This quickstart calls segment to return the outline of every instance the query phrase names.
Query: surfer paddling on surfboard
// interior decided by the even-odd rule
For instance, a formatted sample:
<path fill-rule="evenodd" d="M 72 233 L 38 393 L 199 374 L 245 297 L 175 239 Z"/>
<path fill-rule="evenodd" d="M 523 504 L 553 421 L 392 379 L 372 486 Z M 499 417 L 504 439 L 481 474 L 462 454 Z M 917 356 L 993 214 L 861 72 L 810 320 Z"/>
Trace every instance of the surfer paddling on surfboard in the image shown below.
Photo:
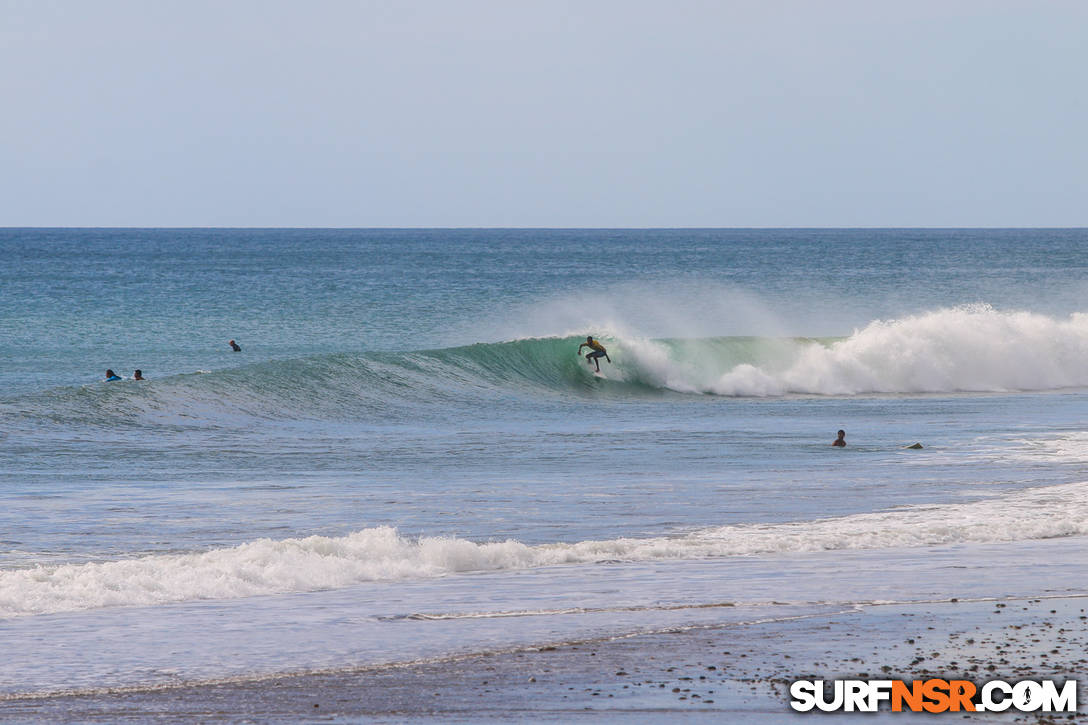
<path fill-rule="evenodd" d="M 592 361 L 596 367 L 596 372 L 600 373 L 599 360 L 600 357 L 604 357 L 610 363 L 611 361 L 607 354 L 606 348 L 591 336 L 587 336 L 587 341 L 581 344 L 578 349 L 578 354 L 581 355 L 581 351 L 583 347 L 587 347 L 592 348 L 590 352 L 586 354 L 587 363 Z"/>

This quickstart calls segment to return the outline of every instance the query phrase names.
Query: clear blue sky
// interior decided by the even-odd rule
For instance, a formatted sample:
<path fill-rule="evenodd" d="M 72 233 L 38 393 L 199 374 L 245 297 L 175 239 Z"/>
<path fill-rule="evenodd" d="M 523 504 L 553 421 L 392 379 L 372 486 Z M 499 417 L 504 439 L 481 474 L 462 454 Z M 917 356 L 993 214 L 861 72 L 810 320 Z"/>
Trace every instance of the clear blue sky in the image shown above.
<path fill-rule="evenodd" d="M 197 0 L 167 1 L 0 1 L 0 226 L 1088 226 L 1088 2 L 765 0 L 744 1 L 388 0 L 382 2 Z"/>

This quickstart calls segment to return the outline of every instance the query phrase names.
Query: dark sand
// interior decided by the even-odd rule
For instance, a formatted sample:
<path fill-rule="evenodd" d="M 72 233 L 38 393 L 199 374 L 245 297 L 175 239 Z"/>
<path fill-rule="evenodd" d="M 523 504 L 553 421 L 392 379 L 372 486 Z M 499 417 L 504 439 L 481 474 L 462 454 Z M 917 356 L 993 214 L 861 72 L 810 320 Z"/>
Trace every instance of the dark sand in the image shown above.
<path fill-rule="evenodd" d="M 852 714 L 794 713 L 789 707 L 788 684 L 795 679 L 923 679 L 934 677 L 969 679 L 977 683 L 992 679 L 1078 678 L 1082 703 L 1088 660 L 1088 598 L 1064 597 L 862 606 L 852 611 L 760 624 L 703 628 L 494 654 L 483 654 L 430 663 L 176 687 L 0 701 L 0 721 L 112 723 L 179 722 L 479 722 L 483 721 L 608 722 L 865 722 L 875 719 L 894 722 L 1088 722 L 1088 708 L 1082 705 L 1078 714 L 978 713 L 914 714 L 910 713 Z"/>

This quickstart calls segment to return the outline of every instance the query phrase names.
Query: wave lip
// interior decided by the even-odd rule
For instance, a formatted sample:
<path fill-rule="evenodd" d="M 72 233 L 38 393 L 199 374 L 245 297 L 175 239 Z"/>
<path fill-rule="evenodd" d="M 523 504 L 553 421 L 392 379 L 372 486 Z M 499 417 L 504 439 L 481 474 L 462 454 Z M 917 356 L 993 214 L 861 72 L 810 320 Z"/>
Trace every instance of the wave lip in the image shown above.
<path fill-rule="evenodd" d="M 117 606 L 146 606 L 174 602 L 241 597 L 340 588 L 369 581 L 416 580 L 473 572 L 504 571 L 561 565 L 691 559 L 840 550 L 873 549 L 1032 540 L 1088 534 L 1088 486 L 1088 482 L 1030 490 L 970 503 L 921 506 L 796 523 L 714 527 L 679 536 L 528 545 L 513 540 L 479 543 L 457 538 L 407 539 L 390 527 L 369 528 L 340 537 L 313 537 L 278 540 L 263 539 L 235 547 L 190 554 L 152 556 L 127 560 L 0 571 L 0 617 L 13 617 Z"/>

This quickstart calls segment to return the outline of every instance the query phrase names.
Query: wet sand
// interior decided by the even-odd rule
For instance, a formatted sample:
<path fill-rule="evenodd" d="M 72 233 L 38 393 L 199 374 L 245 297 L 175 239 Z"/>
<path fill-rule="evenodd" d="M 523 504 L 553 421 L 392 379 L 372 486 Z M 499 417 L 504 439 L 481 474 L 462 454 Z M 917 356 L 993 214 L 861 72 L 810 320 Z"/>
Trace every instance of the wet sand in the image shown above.
<path fill-rule="evenodd" d="M 70 722 L 137 723 L 163 721 L 270 722 L 479 722 L 483 721 L 590 722 L 750 722 L 763 723 L 876 719 L 904 723 L 969 718 L 973 722 L 1069 722 L 1088 718 L 1083 703 L 1077 714 L 988 713 L 939 715 L 883 712 L 877 715 L 796 713 L 789 708 L 788 684 L 795 679 L 923 679 L 938 677 L 983 681 L 1077 677 L 1083 694 L 1088 663 L 1088 597 L 1055 597 L 860 606 L 832 614 L 822 613 L 784 621 L 699 628 L 456 658 L 437 662 L 174 687 L 0 701 L 0 720 L 7 722 Z"/>

